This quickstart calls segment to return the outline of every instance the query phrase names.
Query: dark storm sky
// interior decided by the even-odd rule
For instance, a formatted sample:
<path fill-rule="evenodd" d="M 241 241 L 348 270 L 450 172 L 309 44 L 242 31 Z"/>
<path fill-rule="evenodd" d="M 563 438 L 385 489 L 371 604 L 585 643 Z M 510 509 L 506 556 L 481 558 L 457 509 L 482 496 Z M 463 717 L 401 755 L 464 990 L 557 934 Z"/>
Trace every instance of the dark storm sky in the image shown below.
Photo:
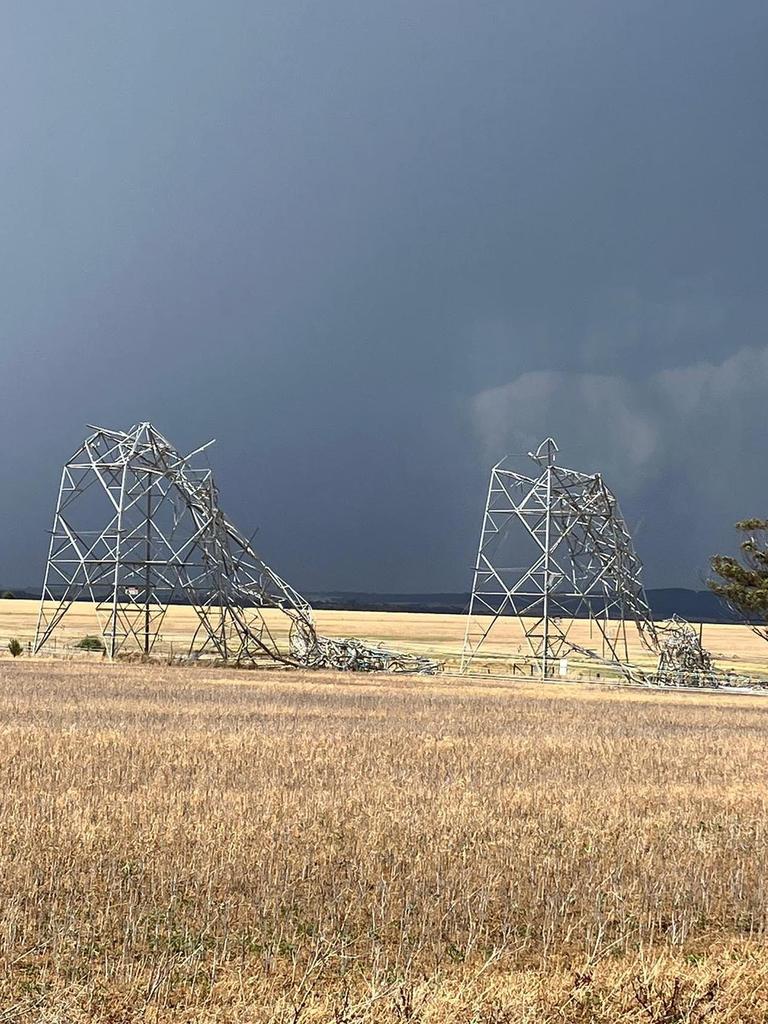
<path fill-rule="evenodd" d="M 649 586 L 697 585 L 710 552 L 732 546 L 731 523 L 745 514 L 768 515 L 765 400 L 768 393 L 768 5 L 762 0 L 451 2 L 445 0 L 208 2 L 46 2 L 5 4 L 0 35 L 2 79 L 0 336 L 2 340 L 0 578 L 7 586 L 39 583 L 60 465 L 94 423 L 123 428 L 148 418 L 183 449 L 218 438 L 210 457 L 228 514 L 247 532 L 259 524 L 258 547 L 280 573 L 302 589 L 428 590 L 468 588 L 488 469 L 505 451 L 522 451 L 548 432 L 558 437 L 565 465 L 605 472 L 634 527 Z"/>

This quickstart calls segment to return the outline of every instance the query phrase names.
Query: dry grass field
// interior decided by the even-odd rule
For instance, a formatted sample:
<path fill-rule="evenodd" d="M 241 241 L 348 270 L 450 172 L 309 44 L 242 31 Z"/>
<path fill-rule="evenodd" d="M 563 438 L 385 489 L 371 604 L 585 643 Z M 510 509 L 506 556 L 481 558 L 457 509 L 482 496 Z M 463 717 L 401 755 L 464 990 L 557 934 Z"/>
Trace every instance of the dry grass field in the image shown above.
<path fill-rule="evenodd" d="M 332 637 L 352 636 L 400 649 L 444 659 L 449 667 L 457 667 L 460 657 L 466 619 L 460 615 L 397 612 L 321 611 L 315 613 L 319 632 Z M 712 651 L 720 668 L 768 676 L 768 645 L 745 626 L 706 624 L 702 627 L 704 645 Z M 517 619 L 505 618 L 498 623 L 475 666 L 480 671 L 504 671 L 504 660 L 527 651 L 522 630 Z M 0 600 L 0 657 L 5 650 L 8 638 L 15 637 L 28 644 L 34 638 L 38 607 L 36 601 Z M 178 605 L 169 609 L 155 650 L 159 655 L 186 650 L 198 622 L 193 609 Z M 83 603 L 73 606 L 62 621 L 51 647 L 52 652 L 65 650 L 87 634 L 100 632 L 99 624 L 90 605 Z M 600 651 L 597 629 L 591 630 L 588 621 L 579 620 L 573 623 L 571 638 L 582 646 Z M 634 663 L 650 665 L 652 660 L 631 626 L 628 630 L 630 660 Z M 265 612 L 271 629 L 277 637 L 285 630 L 285 618 L 279 613 Z M 594 664 L 574 662 L 574 674 L 592 678 L 596 670 Z"/>
<path fill-rule="evenodd" d="M 569 1021 L 602 1024 L 765 1021 L 768 1014 L 768 958 L 764 949 L 768 909 L 768 702 L 761 697 L 648 692 L 515 683 L 229 671 L 218 668 L 20 660 L 0 662 L 0 717 L 0 1021 L 79 1022 L 392 1022 L 498 1024 Z"/>

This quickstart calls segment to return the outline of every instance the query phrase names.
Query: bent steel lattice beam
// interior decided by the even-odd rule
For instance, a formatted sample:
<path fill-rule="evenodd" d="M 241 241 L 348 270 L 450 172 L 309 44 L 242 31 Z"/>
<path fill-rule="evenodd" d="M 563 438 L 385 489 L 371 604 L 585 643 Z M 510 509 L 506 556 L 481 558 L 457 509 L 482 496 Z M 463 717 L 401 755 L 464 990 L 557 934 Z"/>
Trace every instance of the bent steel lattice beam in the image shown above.
<path fill-rule="evenodd" d="M 210 468 L 195 466 L 194 459 L 207 445 L 184 457 L 149 423 L 141 423 L 126 432 L 96 428 L 63 468 L 56 508 L 37 626 L 34 651 L 42 649 L 74 602 L 89 598 L 95 609 L 108 656 L 131 650 L 149 655 L 156 644 L 168 607 L 176 602 L 191 605 L 199 621 L 188 652 L 249 664 L 267 660 L 305 667 L 422 672 L 436 671 L 435 661 L 367 646 L 359 641 L 322 638 L 316 634 L 310 604 L 260 558 L 250 543 L 222 512 Z"/>
<path fill-rule="evenodd" d="M 634 621 L 646 646 L 656 646 L 656 634 L 641 578 L 642 568 L 616 499 L 599 474 L 585 474 L 557 465 L 557 444 L 549 437 L 530 456 L 538 466 L 537 475 L 524 475 L 503 467 L 504 459 L 492 468 L 474 577 L 461 666 L 466 672 L 501 616 L 516 615 L 522 625 L 530 656 L 538 663 L 542 676 L 550 674 L 553 662 L 572 650 L 583 651 L 568 638 L 573 618 L 589 617 L 597 624 L 609 661 L 628 661 L 626 620 Z M 525 565 L 511 566 L 510 558 L 520 558 L 520 536 L 529 549 Z"/>
<path fill-rule="evenodd" d="M 716 669 L 712 655 L 702 644 L 701 633 L 696 631 L 692 625 L 678 615 L 673 615 L 672 619 L 661 628 L 660 633 L 656 683 L 660 685 L 691 687 L 718 687 L 724 676 Z"/>

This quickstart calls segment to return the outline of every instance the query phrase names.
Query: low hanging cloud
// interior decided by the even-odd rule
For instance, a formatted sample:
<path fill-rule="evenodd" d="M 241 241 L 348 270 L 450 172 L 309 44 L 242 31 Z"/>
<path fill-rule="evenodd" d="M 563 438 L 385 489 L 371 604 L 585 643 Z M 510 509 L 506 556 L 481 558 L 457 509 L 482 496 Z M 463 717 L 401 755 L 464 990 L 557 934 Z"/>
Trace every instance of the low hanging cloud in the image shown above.
<path fill-rule="evenodd" d="M 687 366 L 632 376 L 546 371 L 525 373 L 506 384 L 479 392 L 472 400 L 472 416 L 488 463 L 496 461 L 504 454 L 528 451 L 547 435 L 555 437 L 561 449 L 561 462 L 583 471 L 601 471 L 635 518 L 644 520 L 644 530 L 654 530 L 655 562 L 649 565 L 650 583 L 697 582 L 713 550 L 732 545 L 732 523 L 747 515 L 768 515 L 768 482 L 765 429 L 768 394 L 768 348 L 743 347 L 721 362 L 700 361 Z"/>

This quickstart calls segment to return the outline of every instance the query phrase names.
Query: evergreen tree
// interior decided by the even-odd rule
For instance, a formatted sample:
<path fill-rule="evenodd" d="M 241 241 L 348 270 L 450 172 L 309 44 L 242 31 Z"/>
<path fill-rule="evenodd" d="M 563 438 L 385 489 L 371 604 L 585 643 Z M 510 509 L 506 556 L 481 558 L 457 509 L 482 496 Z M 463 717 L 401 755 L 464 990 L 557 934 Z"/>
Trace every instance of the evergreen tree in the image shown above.
<path fill-rule="evenodd" d="M 741 558 L 716 554 L 711 560 L 711 566 L 717 578 L 708 581 L 709 588 L 726 601 L 728 605 L 744 618 L 760 636 L 768 641 L 768 520 L 753 518 L 737 522 L 736 527 L 744 537 L 740 544 Z"/>

